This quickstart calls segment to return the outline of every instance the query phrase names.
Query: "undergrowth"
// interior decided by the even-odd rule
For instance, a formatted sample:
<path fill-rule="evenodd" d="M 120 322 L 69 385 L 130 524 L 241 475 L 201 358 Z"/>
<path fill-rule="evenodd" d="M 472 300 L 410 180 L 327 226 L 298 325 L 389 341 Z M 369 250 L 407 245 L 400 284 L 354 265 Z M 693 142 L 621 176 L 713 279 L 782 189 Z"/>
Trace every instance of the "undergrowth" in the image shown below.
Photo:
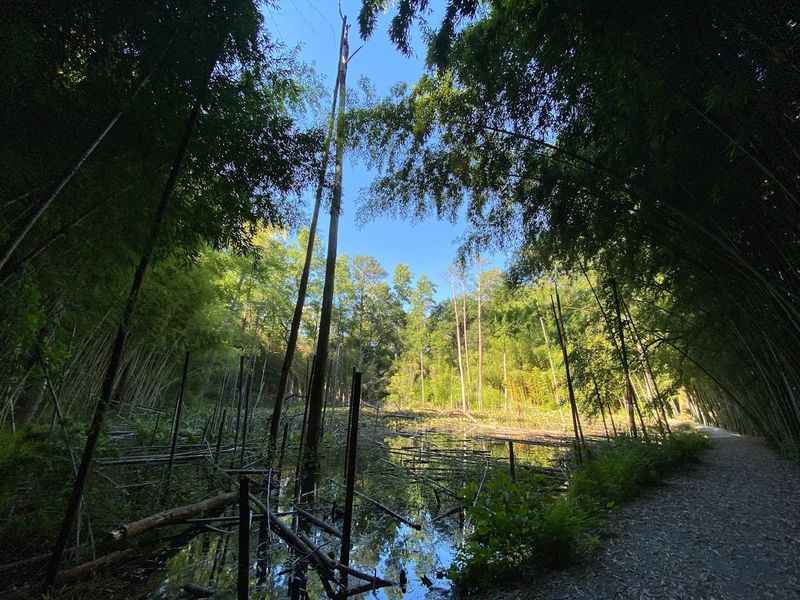
<path fill-rule="evenodd" d="M 629 438 L 618 438 L 593 454 L 585 464 L 575 469 L 569 479 L 566 489 L 558 488 L 540 476 L 522 473 L 515 484 L 506 473 L 498 473 L 485 483 L 475 506 L 467 511 L 475 531 L 460 550 L 454 565 L 452 575 L 461 591 L 468 593 L 514 581 L 536 569 L 563 568 L 599 545 L 599 539 L 594 533 L 608 511 L 620 503 L 635 497 L 646 487 L 656 484 L 677 467 L 696 459 L 699 453 L 709 445 L 708 439 L 699 432 L 678 431 L 662 441 L 649 443 Z M 478 489 L 467 490 L 466 499 L 474 498 Z"/>

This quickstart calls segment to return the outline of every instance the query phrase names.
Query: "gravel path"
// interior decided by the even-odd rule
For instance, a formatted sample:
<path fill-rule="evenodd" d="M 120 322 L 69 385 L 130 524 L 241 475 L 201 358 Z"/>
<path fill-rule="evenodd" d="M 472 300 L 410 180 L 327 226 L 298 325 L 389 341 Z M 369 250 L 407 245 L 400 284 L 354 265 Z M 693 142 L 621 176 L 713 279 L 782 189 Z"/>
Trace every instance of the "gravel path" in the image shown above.
<path fill-rule="evenodd" d="M 713 447 L 704 453 L 701 464 L 685 474 L 671 479 L 644 498 L 620 508 L 607 527 L 610 537 L 604 540 L 604 547 L 592 560 L 532 583 L 529 588 L 498 594 L 493 598 L 518 599 L 716 599 L 800 599 L 800 467 L 778 457 L 758 440 L 711 428 L 704 428 L 713 437 Z"/>

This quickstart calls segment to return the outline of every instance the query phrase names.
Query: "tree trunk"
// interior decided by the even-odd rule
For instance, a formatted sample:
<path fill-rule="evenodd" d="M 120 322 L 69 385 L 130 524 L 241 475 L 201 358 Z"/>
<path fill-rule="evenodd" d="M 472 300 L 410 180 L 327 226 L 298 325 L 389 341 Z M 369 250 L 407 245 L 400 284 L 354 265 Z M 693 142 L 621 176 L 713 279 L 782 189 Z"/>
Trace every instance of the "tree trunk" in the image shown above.
<path fill-rule="evenodd" d="M 455 293 L 454 287 L 451 287 L 452 301 L 455 321 L 458 362 L 460 379 L 461 395 L 461 402 L 462 412 L 465 416 L 468 412 L 466 400 L 464 373 L 461 348 L 460 328 L 458 308 Z"/>
<path fill-rule="evenodd" d="M 338 238 L 338 223 L 342 197 L 343 161 L 345 138 L 346 78 L 349 51 L 346 19 L 343 19 L 343 26 L 339 70 L 339 107 L 336 130 L 335 172 L 330 212 L 330 218 L 326 264 L 326 270 L 318 332 L 317 351 L 315 355 L 315 366 L 309 392 L 306 454 L 304 476 L 304 490 L 309 486 L 313 487 L 318 467 L 318 450 L 325 379 L 327 370 L 330 329 L 332 313 Z"/>
<path fill-rule="evenodd" d="M 479 410 L 482 410 L 483 406 L 482 388 L 483 382 L 483 355 L 481 314 L 482 310 L 481 283 L 480 256 L 478 262 L 477 287 L 477 309 L 478 345 L 478 378 L 477 389 Z"/>
<path fill-rule="evenodd" d="M 270 425 L 268 449 L 268 463 L 271 464 L 278 433 L 284 398 L 290 373 L 301 323 L 314 248 L 319 211 L 323 194 L 330 155 L 330 147 L 333 138 L 337 104 L 341 75 L 337 77 L 334 89 L 327 137 L 323 153 L 316 193 L 315 202 L 311 220 L 304 264 L 298 288 L 298 295 L 291 323 L 287 345 L 275 399 Z M 345 30 L 343 24 L 340 42 L 339 62 L 341 62 Z"/>

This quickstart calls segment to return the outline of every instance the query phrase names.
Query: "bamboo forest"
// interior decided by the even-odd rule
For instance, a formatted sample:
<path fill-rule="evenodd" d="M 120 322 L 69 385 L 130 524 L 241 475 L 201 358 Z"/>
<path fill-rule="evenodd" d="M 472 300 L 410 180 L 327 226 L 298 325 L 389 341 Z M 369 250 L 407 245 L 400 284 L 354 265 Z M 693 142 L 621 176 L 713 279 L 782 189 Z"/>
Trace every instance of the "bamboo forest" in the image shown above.
<path fill-rule="evenodd" d="M 800 8 L 789 0 L 703 0 L 671 2 L 583 0 L 11 0 L 0 4 L 0 566 L 0 599 L 500 599 L 791 599 L 800 597 Z"/>

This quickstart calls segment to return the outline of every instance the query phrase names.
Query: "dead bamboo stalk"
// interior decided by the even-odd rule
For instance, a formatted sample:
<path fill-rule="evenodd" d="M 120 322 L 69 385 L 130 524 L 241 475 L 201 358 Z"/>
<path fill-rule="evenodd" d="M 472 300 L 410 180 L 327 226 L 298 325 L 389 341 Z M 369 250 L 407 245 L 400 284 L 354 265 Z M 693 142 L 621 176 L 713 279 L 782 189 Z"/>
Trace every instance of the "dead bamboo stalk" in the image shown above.
<path fill-rule="evenodd" d="M 119 527 L 110 532 L 111 537 L 117 541 L 137 536 L 156 527 L 161 527 L 179 523 L 194 515 L 215 512 L 236 501 L 238 497 L 238 492 L 228 492 L 209 498 L 197 503 L 169 509 Z"/>
<path fill-rule="evenodd" d="M 358 426 L 361 391 L 361 374 L 353 369 L 352 382 L 352 392 L 348 432 L 346 463 L 346 472 L 344 517 L 341 541 L 340 563 L 345 566 L 349 566 L 353 510 L 353 502 L 358 440 Z M 347 575 L 346 571 L 342 573 L 343 587 L 347 589 Z"/>
<path fill-rule="evenodd" d="M 187 377 L 190 354 L 187 350 L 185 357 L 178 396 L 176 402 L 176 406 L 173 420 L 171 436 L 171 444 L 169 458 L 166 475 L 166 481 L 164 489 L 164 495 L 168 492 L 178 436 L 179 433 L 184 394 Z"/>
<path fill-rule="evenodd" d="M 329 346 L 330 328 L 332 315 L 338 241 L 338 228 L 342 196 L 343 164 L 345 145 L 346 76 L 349 57 L 348 34 L 348 24 L 343 17 L 343 33 L 339 71 L 339 110 L 336 129 L 336 134 L 334 178 L 331 201 L 326 266 L 318 331 L 317 347 L 315 357 L 315 366 L 308 396 L 307 440 L 304 459 L 303 486 L 304 491 L 310 491 L 318 474 L 319 464 L 318 449 L 319 445 L 324 387 L 326 377 Z"/>
<path fill-rule="evenodd" d="M 287 342 L 287 346 L 281 371 L 269 430 L 268 453 L 268 461 L 272 460 L 278 433 L 282 407 L 296 347 L 297 340 L 302 317 L 313 254 L 319 210 L 324 190 L 330 156 L 330 148 L 333 139 L 339 88 L 341 84 L 341 71 L 342 49 L 344 42 L 346 24 L 343 22 L 340 40 L 339 59 L 339 74 L 336 80 L 334 89 L 328 131 L 323 153 L 316 193 L 315 203 L 309 230 L 309 235 L 303 269 L 298 286 L 298 293 Z"/>
<path fill-rule="evenodd" d="M 250 520 L 249 497 L 249 478 L 243 475 L 239 480 L 239 484 L 238 497 L 239 501 L 238 558 L 237 596 L 239 600 L 248 600 L 249 596 L 249 590 Z"/>

